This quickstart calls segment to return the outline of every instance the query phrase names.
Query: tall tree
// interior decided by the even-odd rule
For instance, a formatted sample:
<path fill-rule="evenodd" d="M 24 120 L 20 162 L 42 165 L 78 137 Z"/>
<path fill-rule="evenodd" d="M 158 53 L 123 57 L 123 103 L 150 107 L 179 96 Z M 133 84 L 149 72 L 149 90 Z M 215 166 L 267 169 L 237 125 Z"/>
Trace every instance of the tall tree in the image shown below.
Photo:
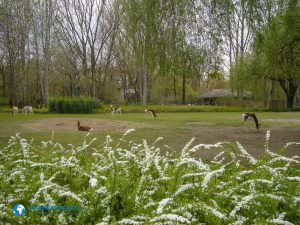
<path fill-rule="evenodd" d="M 286 96 L 287 108 L 292 109 L 296 92 L 298 88 L 300 76 L 300 25 L 300 7 L 298 1 L 290 1 L 287 7 L 287 11 L 281 13 L 270 21 L 265 28 L 259 34 L 256 41 L 255 50 L 255 57 L 259 59 L 262 64 L 261 67 L 268 73 L 262 73 L 263 76 L 269 79 L 279 82 Z"/>
<path fill-rule="evenodd" d="M 106 5 L 110 3 L 105 0 L 98 1 L 96 0 L 86 0 L 82 1 L 72 0 L 58 0 L 56 7 L 55 21 L 58 40 L 59 40 L 62 46 L 67 46 L 72 52 L 80 57 L 82 68 L 82 74 L 87 80 L 91 80 L 91 86 L 87 89 L 91 90 L 91 95 L 96 98 L 96 77 L 96 67 L 102 62 L 105 52 L 108 39 L 112 32 L 113 23 L 108 23 L 107 20 L 110 14 L 109 10 L 112 10 Z M 68 51 L 66 54 L 70 54 Z"/>
<path fill-rule="evenodd" d="M 20 103 L 24 104 L 27 96 L 27 83 L 25 67 L 26 55 L 26 48 L 29 36 L 29 30 L 31 22 L 31 13 L 30 2 L 29 0 L 19 1 L 15 0 L 9 1 L 1 1 L 2 20 L 0 32 L 1 37 L 2 41 L 2 49 L 6 64 L 7 78 L 6 80 L 8 81 L 7 93 L 10 99 L 10 103 L 14 105 L 20 104 Z M 19 93 L 23 93 L 23 97 L 22 102 L 18 100 L 22 95 Z M 20 83 L 18 80 L 24 81 Z"/>
<path fill-rule="evenodd" d="M 34 52 L 34 56 L 36 67 L 36 71 L 38 82 L 38 90 L 40 91 L 39 96 L 37 100 L 39 104 L 43 104 L 47 105 L 48 101 L 49 93 L 49 80 L 50 74 L 51 60 L 53 53 L 52 49 L 54 40 L 54 29 L 54 4 L 53 0 L 33 0 L 33 15 L 34 19 L 32 33 L 33 40 L 31 45 L 33 46 Z"/>

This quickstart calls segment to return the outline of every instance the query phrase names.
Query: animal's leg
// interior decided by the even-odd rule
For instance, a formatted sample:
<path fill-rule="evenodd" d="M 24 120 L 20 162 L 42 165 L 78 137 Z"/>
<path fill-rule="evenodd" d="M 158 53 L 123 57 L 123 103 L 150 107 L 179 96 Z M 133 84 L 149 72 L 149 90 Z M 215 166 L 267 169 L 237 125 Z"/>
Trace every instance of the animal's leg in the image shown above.
<path fill-rule="evenodd" d="M 248 117 L 246 114 L 242 114 L 242 126 L 245 127 L 245 123 Z"/>

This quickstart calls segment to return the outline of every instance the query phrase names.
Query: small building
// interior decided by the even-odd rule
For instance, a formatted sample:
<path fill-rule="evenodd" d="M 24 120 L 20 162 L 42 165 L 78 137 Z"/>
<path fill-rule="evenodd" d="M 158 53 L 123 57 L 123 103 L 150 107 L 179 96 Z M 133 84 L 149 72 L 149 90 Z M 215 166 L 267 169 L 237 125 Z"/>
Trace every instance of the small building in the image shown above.
<path fill-rule="evenodd" d="M 205 105 L 220 105 L 222 104 L 222 100 L 229 99 L 227 100 L 233 99 L 237 99 L 238 97 L 238 96 L 236 92 L 232 92 L 232 90 L 228 89 L 213 89 L 201 95 L 200 98 L 201 103 Z M 247 91 L 244 91 L 243 94 L 243 99 L 251 99 L 252 97 L 252 96 L 251 92 Z"/>

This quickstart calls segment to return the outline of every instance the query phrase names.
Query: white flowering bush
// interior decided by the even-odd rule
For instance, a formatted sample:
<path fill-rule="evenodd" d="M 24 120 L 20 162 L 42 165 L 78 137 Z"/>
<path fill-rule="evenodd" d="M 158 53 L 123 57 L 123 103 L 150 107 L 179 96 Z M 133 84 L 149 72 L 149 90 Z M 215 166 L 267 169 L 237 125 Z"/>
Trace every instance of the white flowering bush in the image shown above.
<path fill-rule="evenodd" d="M 95 147 L 95 139 L 90 140 L 87 134 L 81 146 L 68 145 L 64 146 L 51 140 L 39 143 L 24 139 L 18 134 L 12 137 L 5 146 L 1 147 L 0 154 L 0 221 L 10 224 L 145 224 L 299 224 L 300 218 L 300 173 L 299 168 L 300 156 L 284 157 L 284 150 L 300 143 L 294 142 L 283 145 L 282 154 L 272 152 L 269 148 L 270 131 L 266 133 L 265 155 L 259 159 L 254 158 L 240 143 L 193 144 L 194 138 L 177 154 L 171 155 L 167 152 L 162 153 L 159 144 L 160 138 L 150 144 L 145 140 L 140 143 L 135 143 L 127 140 L 127 135 L 134 130 L 128 130 L 118 141 L 114 141 L 108 135 L 103 146 Z M 73 211 L 44 209 L 34 213 L 29 206 L 78 206 L 80 210 Z M 212 148 L 221 150 L 210 162 L 205 162 L 197 156 L 199 151 L 208 151 Z M 27 209 L 26 216 L 18 217 L 13 214 L 12 209 L 14 204 L 23 204 Z"/>

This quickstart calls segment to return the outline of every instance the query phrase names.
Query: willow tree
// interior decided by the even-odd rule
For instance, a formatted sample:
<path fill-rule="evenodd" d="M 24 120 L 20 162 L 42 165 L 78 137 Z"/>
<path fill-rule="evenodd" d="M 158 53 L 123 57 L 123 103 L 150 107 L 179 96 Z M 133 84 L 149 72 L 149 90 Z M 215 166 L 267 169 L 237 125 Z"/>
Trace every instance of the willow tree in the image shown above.
<path fill-rule="evenodd" d="M 183 57 L 180 52 L 184 49 L 188 38 L 186 26 L 187 28 L 188 15 L 190 11 L 192 4 L 188 1 L 172 0 L 168 1 L 146 0 L 128 0 L 126 1 L 119 1 L 120 27 L 120 36 L 119 40 L 124 41 L 128 43 L 128 49 L 133 57 L 140 72 L 140 91 L 141 101 L 145 106 L 148 102 L 149 82 L 152 75 L 155 73 L 161 76 L 166 76 L 170 75 L 174 77 L 180 76 L 178 69 L 178 56 Z"/>
<path fill-rule="evenodd" d="M 259 34 L 257 37 L 255 45 L 255 57 L 259 59 L 261 68 L 264 71 L 260 73 L 263 77 L 279 82 L 279 83 L 286 96 L 287 109 L 293 109 L 294 98 L 297 91 L 300 80 L 300 11 L 299 0 L 294 1 L 290 1 L 287 7 L 287 11 L 273 18 Z"/>
<path fill-rule="evenodd" d="M 129 51 L 136 64 L 139 69 L 140 79 L 139 85 L 141 100 L 145 106 L 148 102 L 148 86 L 149 76 L 155 68 L 155 61 L 154 59 L 157 46 L 158 29 L 159 21 L 158 17 L 160 12 L 160 8 L 159 1 L 151 0 L 129 0 L 125 1 L 120 1 L 116 3 L 119 4 L 118 10 L 118 14 L 120 19 L 119 33 L 120 32 L 118 39 L 120 46 L 124 45 L 124 41 L 128 46 L 127 52 Z"/>

